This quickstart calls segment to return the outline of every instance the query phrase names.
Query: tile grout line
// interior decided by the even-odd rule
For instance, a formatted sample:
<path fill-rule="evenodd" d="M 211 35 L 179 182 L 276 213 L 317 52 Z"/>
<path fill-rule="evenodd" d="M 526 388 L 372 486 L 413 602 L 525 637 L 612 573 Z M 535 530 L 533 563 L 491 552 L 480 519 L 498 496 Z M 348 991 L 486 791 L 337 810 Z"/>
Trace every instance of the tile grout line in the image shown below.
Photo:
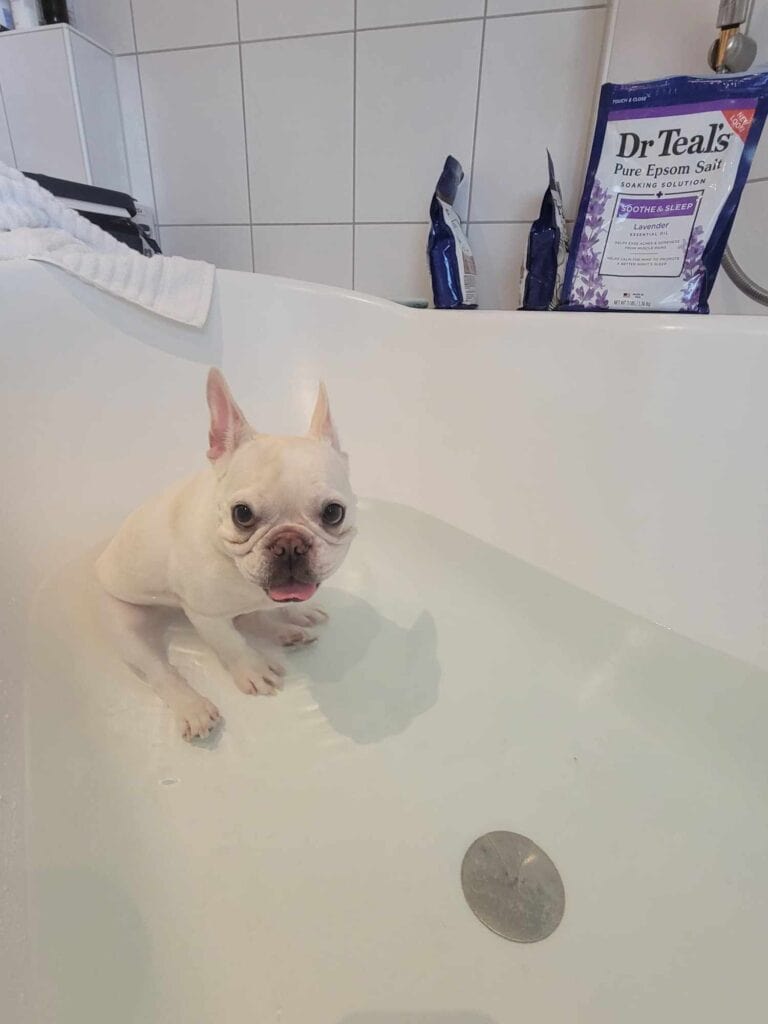
<path fill-rule="evenodd" d="M 357 0 L 354 0 L 353 23 L 354 28 L 353 35 L 353 74 L 352 107 L 352 225 L 351 256 L 352 260 L 351 287 L 354 291 L 356 280 L 356 154 L 357 138 L 356 134 L 357 86 Z"/>
<path fill-rule="evenodd" d="M 182 51 L 192 51 L 206 49 L 232 47 L 240 45 L 250 45 L 254 44 L 289 41 L 295 39 L 319 38 L 340 35 L 352 35 L 355 31 L 351 29 L 341 30 L 331 32 L 299 33 L 291 35 L 258 39 L 251 39 L 231 40 L 213 43 L 205 43 L 182 46 L 148 48 L 137 52 L 144 54 L 153 54 L 174 53 Z"/>
<path fill-rule="evenodd" d="M 470 162 L 470 175 L 467 204 L 466 225 L 468 234 L 471 226 L 471 210 L 474 184 L 475 180 L 475 163 L 480 101 L 486 32 L 488 0 L 484 0 L 484 7 L 481 36 L 475 109 L 474 114 L 473 135 Z"/>
<path fill-rule="evenodd" d="M 353 35 L 357 33 L 383 32 L 393 30 L 449 24 L 458 24 L 481 21 L 518 18 L 593 10 L 604 9 L 609 5 L 602 3 L 587 3 L 580 6 L 558 7 L 530 11 L 489 14 L 467 17 L 425 20 L 388 25 L 370 26 L 319 32 L 298 33 L 286 35 L 234 40 L 212 43 L 197 44 L 188 46 L 151 48 L 118 53 L 114 56 L 127 56 L 130 52 L 141 53 L 165 53 L 218 47 L 287 41 L 293 39 L 301 39 L 340 35 Z"/>
<path fill-rule="evenodd" d="M 160 234 L 159 214 L 152 162 L 151 149 L 146 114 L 138 49 L 133 55 L 135 62 L 143 127 L 147 152 L 147 158 L 152 196 L 152 201 L 156 223 Z M 133 0 L 129 0 L 132 31 L 135 47 L 137 47 L 137 42 L 133 4 Z M 161 235 L 157 242 L 162 249 L 162 240 Z"/>
<path fill-rule="evenodd" d="M 239 8 L 240 0 L 236 0 L 236 14 L 238 41 L 239 70 L 241 87 L 241 97 L 243 120 L 246 180 L 248 203 L 248 212 L 251 258 L 251 271 L 255 274 L 255 250 L 252 226 L 253 221 L 252 214 L 252 204 L 247 124 L 244 83 L 243 60 L 240 23 L 240 12 Z"/>
<path fill-rule="evenodd" d="M 566 13 L 577 12 L 588 10 L 606 9 L 610 5 L 604 1 L 600 3 L 586 3 L 578 6 L 554 7 L 543 9 L 538 9 L 531 11 L 506 13 L 492 14 L 487 14 L 487 20 L 496 20 L 504 18 L 517 18 Z"/>

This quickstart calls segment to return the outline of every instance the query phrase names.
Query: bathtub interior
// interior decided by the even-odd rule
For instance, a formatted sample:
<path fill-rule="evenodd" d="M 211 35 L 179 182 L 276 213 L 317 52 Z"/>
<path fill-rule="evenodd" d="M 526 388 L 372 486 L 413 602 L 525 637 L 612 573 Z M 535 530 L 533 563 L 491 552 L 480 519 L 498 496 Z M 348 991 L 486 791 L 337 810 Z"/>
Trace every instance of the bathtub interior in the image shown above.
<path fill-rule="evenodd" d="M 3 407 L 10 488 L 8 572 L 3 582 L 7 676 L 26 686 L 27 762 L 26 822 L 36 1021 L 248 1020 L 340 1024 L 498 1024 L 519 1016 L 542 1020 L 721 1019 L 726 1012 L 753 1013 L 759 997 L 768 829 L 762 813 L 766 759 L 761 724 L 766 688 L 760 595 L 766 567 L 758 532 L 766 487 L 754 469 L 766 433 L 755 380 L 764 361 L 758 325 L 744 320 L 730 341 L 739 358 L 722 356 L 724 322 L 579 316 L 561 325 L 509 314 L 441 318 L 338 292 L 221 273 L 209 326 L 201 333 L 174 327 L 89 290 L 47 267 L 13 267 L 0 283 L 10 336 Z M 257 428 L 294 432 L 306 422 L 318 376 L 326 378 L 362 504 L 361 534 L 323 599 L 333 618 L 317 646 L 291 655 L 287 690 L 274 702 L 242 698 L 181 621 L 171 629 L 174 657 L 224 711 L 226 728 L 208 745 L 181 744 L 168 716 L 116 662 L 93 623 L 90 558 L 128 510 L 203 459 L 206 426 L 201 384 L 209 362 L 220 363 Z M 553 857 L 566 883 L 566 915 L 553 937 L 532 947 L 506 943 L 480 926 L 462 899 L 458 866 L 475 836 L 496 827 L 527 833 Z"/>

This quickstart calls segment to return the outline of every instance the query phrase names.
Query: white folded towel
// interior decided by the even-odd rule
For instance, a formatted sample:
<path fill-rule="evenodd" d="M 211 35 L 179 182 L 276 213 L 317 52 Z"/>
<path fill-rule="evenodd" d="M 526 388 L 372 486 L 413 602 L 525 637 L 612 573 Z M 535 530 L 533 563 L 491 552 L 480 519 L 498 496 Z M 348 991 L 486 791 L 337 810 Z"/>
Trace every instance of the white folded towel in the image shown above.
<path fill-rule="evenodd" d="M 197 327 L 205 324 L 211 301 L 215 269 L 212 264 L 175 257 L 155 256 L 148 258 L 131 249 L 62 203 L 39 185 L 16 170 L 0 162 L 0 260 L 28 258 L 53 264 L 102 290 L 142 306 L 162 316 Z"/>

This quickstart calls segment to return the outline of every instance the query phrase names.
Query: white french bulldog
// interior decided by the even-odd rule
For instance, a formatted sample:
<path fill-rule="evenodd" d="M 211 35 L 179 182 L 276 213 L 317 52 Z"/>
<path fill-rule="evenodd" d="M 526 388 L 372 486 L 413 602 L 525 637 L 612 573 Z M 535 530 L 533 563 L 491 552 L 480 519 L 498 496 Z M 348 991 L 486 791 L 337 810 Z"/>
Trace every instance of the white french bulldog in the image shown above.
<path fill-rule="evenodd" d="M 274 694 L 282 685 L 283 665 L 252 647 L 235 627 L 235 618 L 252 613 L 260 634 L 285 646 L 314 640 L 306 628 L 328 618 L 318 609 L 277 608 L 284 603 L 307 601 L 343 561 L 355 533 L 356 501 L 349 482 L 346 455 L 341 451 L 322 384 L 307 437 L 278 437 L 254 432 L 234 400 L 220 371 L 210 370 L 206 392 L 210 413 L 208 468 L 143 505 L 127 519 L 96 563 L 107 619 L 123 657 L 176 714 L 184 738 L 206 737 L 219 718 L 218 708 L 192 688 L 170 665 L 159 608 L 180 608 L 246 694 Z"/>

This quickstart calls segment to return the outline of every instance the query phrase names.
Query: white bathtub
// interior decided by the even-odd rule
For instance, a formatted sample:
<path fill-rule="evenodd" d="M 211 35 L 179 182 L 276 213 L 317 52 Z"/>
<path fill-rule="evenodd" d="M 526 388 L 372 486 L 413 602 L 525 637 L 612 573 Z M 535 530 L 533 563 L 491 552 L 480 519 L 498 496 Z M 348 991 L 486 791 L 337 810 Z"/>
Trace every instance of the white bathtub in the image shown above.
<path fill-rule="evenodd" d="M 759 318 L 415 312 L 357 294 L 221 271 L 209 324 L 202 332 L 180 328 L 95 292 L 51 268 L 25 264 L 0 267 L 3 466 L 2 772 L 4 1020 L 21 1024 L 246 1024 L 504 1024 L 515 1021 L 598 1024 L 758 1019 L 762 1004 L 766 926 L 768 647 L 767 327 Z M 115 660 L 89 623 L 87 562 L 91 552 L 144 497 L 203 463 L 206 433 L 203 376 L 210 363 L 220 364 L 255 425 L 274 432 L 303 429 L 319 377 L 325 378 L 364 507 L 361 535 L 325 599 L 335 614 L 317 648 L 292 657 L 287 690 L 275 701 L 243 698 L 183 631 L 175 633 L 176 656 L 223 709 L 227 725 L 214 744 L 194 746 L 177 739 L 169 716 Z M 497 827 L 524 833 L 546 848 L 565 880 L 566 916 L 549 940 L 529 946 L 506 942 L 481 926 L 463 900 L 458 876 L 463 853 L 475 836 Z"/>

